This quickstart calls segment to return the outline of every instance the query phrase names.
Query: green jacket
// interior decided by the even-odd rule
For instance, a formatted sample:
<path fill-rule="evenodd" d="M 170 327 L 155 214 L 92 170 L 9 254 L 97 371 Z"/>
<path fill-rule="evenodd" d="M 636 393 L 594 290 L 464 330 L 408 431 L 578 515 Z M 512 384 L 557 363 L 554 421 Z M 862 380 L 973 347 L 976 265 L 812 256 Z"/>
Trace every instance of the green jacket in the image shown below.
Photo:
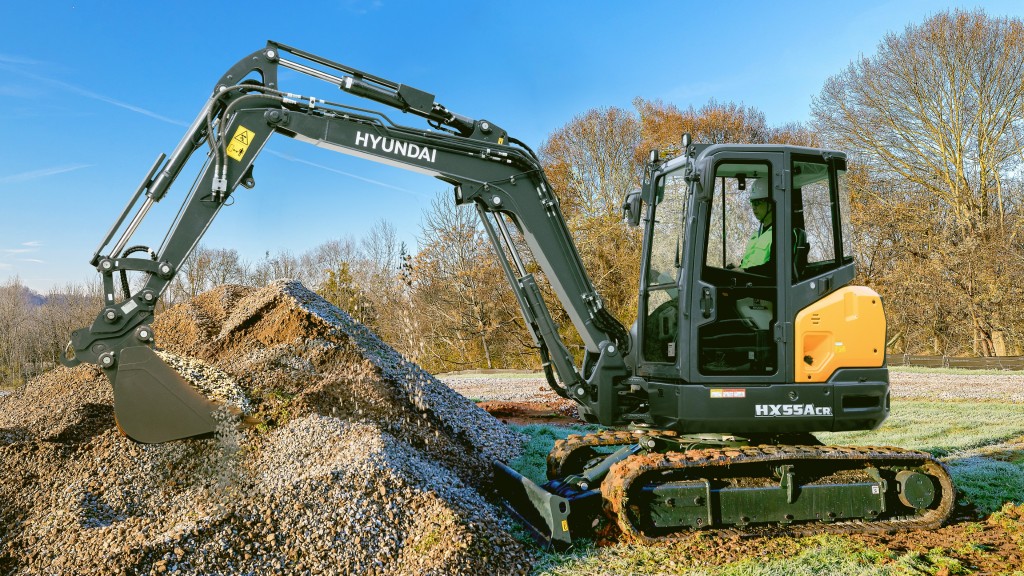
<path fill-rule="evenodd" d="M 748 243 L 745 254 L 740 264 L 740 268 L 747 269 L 765 264 L 769 261 L 771 255 L 772 241 L 772 227 L 769 226 L 753 236 Z"/>

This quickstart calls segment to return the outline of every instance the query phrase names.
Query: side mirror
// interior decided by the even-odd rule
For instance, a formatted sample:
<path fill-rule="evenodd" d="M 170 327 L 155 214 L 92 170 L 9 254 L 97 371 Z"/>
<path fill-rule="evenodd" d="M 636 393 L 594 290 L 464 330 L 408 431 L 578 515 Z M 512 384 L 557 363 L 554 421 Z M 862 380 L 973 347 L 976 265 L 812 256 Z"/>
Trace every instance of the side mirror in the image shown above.
<path fill-rule="evenodd" d="M 623 219 L 629 226 L 634 227 L 639 226 L 642 212 L 641 190 L 637 189 L 629 192 L 626 194 L 622 205 Z"/>

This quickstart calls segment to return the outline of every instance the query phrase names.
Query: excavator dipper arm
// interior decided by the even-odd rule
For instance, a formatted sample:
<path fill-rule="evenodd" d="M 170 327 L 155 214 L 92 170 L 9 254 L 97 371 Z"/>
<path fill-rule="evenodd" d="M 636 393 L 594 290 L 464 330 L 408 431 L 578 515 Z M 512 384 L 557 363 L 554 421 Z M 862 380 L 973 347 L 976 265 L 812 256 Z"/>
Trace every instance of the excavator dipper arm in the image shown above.
<path fill-rule="evenodd" d="M 152 351 L 153 331 L 150 326 L 158 299 L 238 186 L 254 187 L 253 162 L 274 133 L 351 155 L 429 175 L 455 186 L 455 203 L 475 205 L 496 248 L 535 340 L 558 372 L 560 392 L 577 400 L 590 419 L 611 424 L 616 418 L 609 401 L 599 402 L 600 396 L 614 394 L 606 374 L 618 367 L 625 378 L 624 354 L 630 345 L 627 331 L 607 312 L 586 273 L 553 194 L 536 157 L 495 124 L 454 114 L 436 102 L 431 94 L 379 78 L 271 41 L 267 47 L 239 61 L 218 81 L 213 94 L 167 161 L 160 157 L 90 261 L 103 276 L 105 306 L 91 327 L 74 332 L 63 362 L 70 365 L 83 361 L 100 364 L 114 385 L 117 421 L 127 435 L 142 442 L 160 442 L 212 432 L 216 424 L 210 414 L 214 407 L 194 391 Z M 125 248 L 149 209 L 164 197 L 189 158 L 204 145 L 209 148 L 206 163 L 161 246 L 147 258 L 129 256 L 142 248 Z M 534 277 L 526 272 L 505 222 L 510 221 L 518 230 L 583 339 L 591 368 L 598 365 L 605 376 L 591 383 L 575 366 L 545 305 Z M 331 83 L 347 92 L 425 118 L 433 131 L 398 125 L 379 112 L 279 91 L 276 76 L 280 65 Z M 146 275 L 144 286 L 132 296 L 125 281 L 119 298 L 114 275 L 140 271 Z M 144 192 L 146 199 L 111 250 L 104 252 Z"/>

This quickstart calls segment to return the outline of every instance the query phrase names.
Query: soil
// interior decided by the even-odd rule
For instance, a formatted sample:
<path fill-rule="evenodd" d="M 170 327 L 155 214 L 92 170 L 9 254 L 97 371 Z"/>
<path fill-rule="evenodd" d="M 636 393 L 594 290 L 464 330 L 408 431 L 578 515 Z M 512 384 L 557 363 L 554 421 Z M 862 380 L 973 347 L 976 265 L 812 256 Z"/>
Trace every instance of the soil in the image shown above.
<path fill-rule="evenodd" d="M 574 402 L 566 400 L 561 401 L 537 402 L 484 401 L 476 402 L 478 406 L 505 424 L 526 425 L 537 424 L 563 426 L 568 426 L 581 424 Z"/>
<path fill-rule="evenodd" d="M 959 519 L 950 525 L 935 531 L 914 531 L 883 535 L 851 535 L 844 537 L 863 548 L 878 551 L 882 556 L 873 562 L 880 564 L 906 562 L 907 557 L 915 557 L 920 571 L 904 568 L 907 574 L 932 574 L 946 576 L 953 574 L 1012 574 L 1024 567 L 1024 518 L 1024 506 L 1008 506 L 1002 511 L 987 518 L 974 521 Z M 763 538 L 759 537 L 747 538 L 693 534 L 676 541 L 656 545 L 670 548 L 672 556 L 681 558 L 680 563 L 687 568 L 720 566 L 751 558 L 784 558 L 796 555 L 807 543 L 788 537 Z M 930 560 L 930 554 L 939 549 L 942 559 Z"/>
<path fill-rule="evenodd" d="M 979 518 L 969 510 L 956 510 L 952 523 L 938 530 L 927 532 L 920 531 L 882 535 L 856 535 L 851 538 L 875 549 L 886 550 L 899 554 L 914 552 L 924 555 L 935 548 L 942 548 L 945 556 L 958 560 L 966 569 L 982 574 L 996 574 L 1010 572 L 1024 567 L 1024 506 L 1011 504 L 998 513 L 984 518 Z"/>

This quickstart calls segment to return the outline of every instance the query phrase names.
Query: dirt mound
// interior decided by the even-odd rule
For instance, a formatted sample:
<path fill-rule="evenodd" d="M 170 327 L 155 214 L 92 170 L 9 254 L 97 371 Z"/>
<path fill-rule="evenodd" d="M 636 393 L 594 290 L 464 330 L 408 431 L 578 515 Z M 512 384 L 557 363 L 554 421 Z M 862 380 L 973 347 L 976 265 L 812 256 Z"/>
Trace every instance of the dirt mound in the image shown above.
<path fill-rule="evenodd" d="M 217 438 L 156 445 L 135 444 L 115 431 L 110 384 L 96 367 L 59 368 L 34 380 L 21 392 L 0 398 L 0 574 L 283 573 L 447 574 L 524 573 L 528 556 L 478 489 L 488 480 L 490 460 L 514 457 L 522 440 L 489 415 L 392 350 L 367 329 L 297 283 L 281 281 L 260 290 L 223 286 L 162 314 L 153 326 L 166 359 L 205 392 L 246 413 L 251 426 L 240 430 L 228 416 Z"/>

